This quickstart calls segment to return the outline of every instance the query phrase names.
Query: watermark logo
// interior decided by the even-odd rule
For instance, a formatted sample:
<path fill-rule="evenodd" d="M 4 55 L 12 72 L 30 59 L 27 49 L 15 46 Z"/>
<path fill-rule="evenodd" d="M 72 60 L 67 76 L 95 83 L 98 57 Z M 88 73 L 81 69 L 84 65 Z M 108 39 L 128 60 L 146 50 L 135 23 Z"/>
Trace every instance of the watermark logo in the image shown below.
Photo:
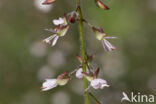
<path fill-rule="evenodd" d="M 121 93 L 123 94 L 123 96 L 121 100 L 121 102 L 125 101 L 132 102 L 154 102 L 155 101 L 154 96 L 155 95 L 144 95 L 139 92 L 136 94 L 135 95 L 132 91 L 129 97 L 125 92 Z"/>

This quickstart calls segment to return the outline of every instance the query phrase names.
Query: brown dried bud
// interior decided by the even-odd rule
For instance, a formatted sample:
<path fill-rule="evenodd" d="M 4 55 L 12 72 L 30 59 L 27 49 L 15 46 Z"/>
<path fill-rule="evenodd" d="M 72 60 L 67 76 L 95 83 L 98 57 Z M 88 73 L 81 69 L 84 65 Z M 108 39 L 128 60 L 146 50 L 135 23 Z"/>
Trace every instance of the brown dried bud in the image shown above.
<path fill-rule="evenodd" d="M 41 4 L 46 5 L 51 4 L 55 2 L 55 0 L 46 0 Z"/>
<path fill-rule="evenodd" d="M 102 28 L 98 28 L 94 26 L 93 25 L 92 29 L 95 33 L 96 32 L 104 33 L 104 30 Z"/>
<path fill-rule="evenodd" d="M 77 59 L 78 59 L 81 64 L 82 62 L 82 57 L 79 55 L 77 55 Z"/>
<path fill-rule="evenodd" d="M 109 10 L 109 7 L 103 3 L 99 0 L 96 0 L 96 3 L 98 7 L 104 9 L 105 10 Z"/>
<path fill-rule="evenodd" d="M 69 20 L 71 23 L 75 23 L 76 20 L 77 22 L 78 18 L 78 13 L 76 12 L 72 12 L 70 18 L 69 16 Z"/>

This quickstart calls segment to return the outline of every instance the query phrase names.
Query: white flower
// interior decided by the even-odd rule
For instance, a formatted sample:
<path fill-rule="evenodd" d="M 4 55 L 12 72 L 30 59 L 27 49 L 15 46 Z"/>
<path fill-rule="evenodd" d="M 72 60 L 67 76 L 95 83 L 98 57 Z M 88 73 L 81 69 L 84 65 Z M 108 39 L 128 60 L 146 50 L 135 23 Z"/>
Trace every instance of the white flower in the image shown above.
<path fill-rule="evenodd" d="M 83 78 L 83 73 L 82 75 L 83 70 L 84 69 L 80 68 L 76 71 L 76 77 L 80 79 Z"/>
<path fill-rule="evenodd" d="M 51 44 L 51 46 L 54 46 L 56 44 L 59 37 L 59 35 L 58 37 L 55 33 L 54 35 L 52 35 L 49 37 L 43 40 L 45 42 L 49 44 Z M 50 41 L 53 40 L 52 42 Z"/>
<path fill-rule="evenodd" d="M 116 49 L 110 42 L 105 39 L 113 39 L 117 37 L 107 37 L 103 29 L 102 28 L 98 28 L 93 26 L 92 29 L 95 33 L 97 39 L 101 41 L 102 41 L 103 46 L 106 51 L 108 51 L 108 52 L 113 50 Z"/>
<path fill-rule="evenodd" d="M 59 84 L 56 83 L 56 79 L 45 79 L 47 80 L 43 83 L 41 88 L 43 88 L 40 90 L 45 91 L 49 90 L 57 86 Z"/>
<path fill-rule="evenodd" d="M 109 86 L 106 81 L 107 80 L 99 79 L 100 78 L 92 80 L 90 85 L 95 89 L 103 89 L 105 87 L 109 87 Z"/>
<path fill-rule="evenodd" d="M 53 24 L 58 25 L 64 24 L 65 23 L 64 19 L 60 17 L 59 19 L 55 19 L 53 20 Z"/>
<path fill-rule="evenodd" d="M 110 42 L 105 39 L 113 39 L 117 37 L 104 37 L 103 41 L 102 39 L 103 48 L 107 51 L 108 51 L 108 52 L 113 50 L 116 49 Z"/>
<path fill-rule="evenodd" d="M 53 22 L 56 26 L 57 25 L 55 29 L 44 29 L 47 31 L 54 33 L 54 35 L 52 35 L 49 37 L 43 40 L 43 42 L 45 42 L 49 44 L 51 44 L 51 46 L 54 46 L 56 44 L 59 37 L 63 37 L 67 32 L 70 26 L 67 21 L 66 17 L 65 15 L 62 19 L 61 17 L 58 19 L 53 20 Z"/>
<path fill-rule="evenodd" d="M 42 41 L 45 42 L 49 44 L 51 44 L 51 46 L 54 46 L 56 44 L 59 37 L 63 37 L 67 32 L 69 28 L 69 27 L 68 23 L 67 25 L 58 25 L 54 30 L 52 29 L 46 29 L 47 31 L 55 33 L 56 34 L 54 34 L 47 38 Z"/>

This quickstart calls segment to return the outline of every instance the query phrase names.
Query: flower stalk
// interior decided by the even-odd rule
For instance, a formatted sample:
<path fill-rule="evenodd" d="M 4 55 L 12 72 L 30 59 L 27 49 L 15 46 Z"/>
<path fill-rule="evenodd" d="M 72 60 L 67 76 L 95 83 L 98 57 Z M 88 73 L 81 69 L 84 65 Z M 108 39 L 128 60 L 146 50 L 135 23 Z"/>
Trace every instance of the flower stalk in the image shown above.
<path fill-rule="evenodd" d="M 100 100 L 99 102 L 98 100 L 90 91 L 89 94 L 96 102 L 96 104 L 101 104 Z"/>
<path fill-rule="evenodd" d="M 84 37 L 83 28 L 83 18 L 80 4 L 80 0 L 77 0 L 77 9 L 79 16 L 79 29 L 80 35 L 81 49 L 82 62 L 82 66 L 83 72 L 86 72 L 86 66 L 85 62 L 86 58 L 85 49 Z M 87 90 L 85 93 L 85 104 L 89 104 L 89 95 Z M 85 89 L 88 88 L 88 82 L 86 78 L 84 76 L 84 85 Z"/>
<path fill-rule="evenodd" d="M 101 104 L 98 100 L 92 93 L 88 92 L 89 88 L 99 89 L 103 89 L 105 87 L 109 87 L 106 80 L 99 78 L 98 79 L 99 67 L 94 69 L 91 65 L 92 60 L 95 55 L 95 54 L 90 55 L 86 53 L 85 49 L 84 32 L 83 26 L 83 22 L 87 24 L 93 31 L 94 32 L 97 39 L 98 40 L 102 43 L 104 49 L 108 52 L 109 52 L 115 49 L 115 47 L 108 41 L 105 39 L 112 39 L 116 38 L 114 37 L 107 36 L 103 29 L 104 28 L 97 27 L 91 24 L 84 19 L 82 14 L 81 5 L 81 0 L 77 0 L 77 8 L 71 12 L 64 14 L 64 17 L 59 17 L 58 19 L 54 19 L 53 22 L 53 24 L 57 26 L 56 27 L 55 29 L 47 29 L 45 30 L 54 34 L 42 41 L 49 44 L 52 46 L 54 46 L 57 42 L 58 39 L 66 35 L 66 34 L 73 23 L 78 22 L 79 22 L 79 26 L 80 46 L 80 50 L 81 55 L 78 55 L 77 58 L 79 60 L 80 64 L 80 66 L 70 72 L 65 72 L 60 74 L 57 78 L 47 79 L 43 83 L 41 89 L 43 91 L 47 91 L 54 88 L 58 86 L 63 86 L 67 84 L 70 80 L 73 74 L 75 73 L 75 77 L 79 79 L 83 79 L 84 83 L 84 84 L 85 104 L 90 104 L 90 100 L 89 97 L 90 97 L 96 101 L 96 104 Z M 109 8 L 99 0 L 95 0 L 98 7 L 104 9 L 104 10 L 108 10 Z M 52 4 L 56 1 L 54 0 L 45 0 L 45 2 L 43 2 L 43 5 L 47 5 Z"/>

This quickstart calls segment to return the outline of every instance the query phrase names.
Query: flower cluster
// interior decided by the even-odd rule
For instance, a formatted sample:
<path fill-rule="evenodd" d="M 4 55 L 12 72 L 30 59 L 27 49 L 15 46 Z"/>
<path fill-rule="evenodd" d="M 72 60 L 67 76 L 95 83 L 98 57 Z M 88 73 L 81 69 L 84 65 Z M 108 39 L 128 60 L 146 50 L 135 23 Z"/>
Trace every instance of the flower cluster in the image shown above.
<path fill-rule="evenodd" d="M 42 85 L 41 89 L 42 91 L 46 91 L 56 87 L 59 85 L 62 86 L 67 84 L 71 78 L 71 76 L 74 72 L 76 77 L 76 78 L 81 79 L 84 77 L 90 82 L 90 86 L 91 86 L 95 89 L 103 89 L 105 87 L 109 87 L 109 84 L 108 86 L 107 81 L 100 78 L 98 78 L 99 68 L 96 69 L 94 73 L 93 70 L 90 68 L 89 63 L 88 61 L 87 63 L 86 72 L 83 71 L 82 67 L 81 63 L 79 67 L 80 68 L 77 68 L 73 71 L 69 73 L 70 72 L 65 72 L 61 74 L 56 78 L 52 79 L 46 79 L 44 83 Z M 81 56 L 77 56 L 79 61 L 80 61 L 80 64 L 81 62 Z M 90 56 L 87 57 L 90 58 L 94 56 L 92 55 Z"/>
<path fill-rule="evenodd" d="M 78 20 L 78 16 L 77 12 L 73 11 L 73 12 L 66 14 L 65 14 L 63 18 L 61 16 L 59 19 L 55 19 L 53 20 L 53 24 L 57 26 L 56 27 L 55 29 L 44 29 L 46 30 L 53 33 L 54 34 L 49 37 L 43 40 L 43 42 L 50 44 L 52 46 L 54 46 L 57 42 L 57 40 L 61 37 L 65 36 L 70 26 L 70 23 L 73 23 Z"/>
<path fill-rule="evenodd" d="M 57 40 L 61 37 L 65 36 L 65 35 L 67 32 L 69 28 L 71 23 L 75 23 L 78 19 L 78 15 L 79 16 L 77 12 L 76 11 L 72 11 L 74 12 L 69 13 L 62 18 L 63 17 L 59 17 L 59 19 L 55 19 L 53 20 L 53 24 L 57 26 L 56 27 L 55 29 L 44 29 L 50 32 L 54 33 L 54 34 L 47 38 L 42 41 L 49 44 L 52 46 L 54 46 L 57 42 Z M 115 37 L 106 36 L 106 34 L 102 28 L 99 28 L 92 25 L 88 25 L 91 26 L 92 29 L 95 34 L 96 38 L 100 41 L 102 42 L 103 48 L 107 51 L 111 51 L 117 48 L 114 47 L 116 46 L 114 46 L 106 39 L 113 39 L 117 38 Z"/>
<path fill-rule="evenodd" d="M 88 79 L 86 80 L 90 83 L 88 87 L 88 88 L 85 89 L 85 91 L 88 91 L 90 87 L 94 88 L 95 89 L 102 89 L 105 87 L 109 87 L 106 80 L 99 78 L 98 79 L 99 68 L 93 68 L 91 67 L 91 63 L 95 55 L 96 54 L 90 55 L 89 55 L 85 53 L 85 49 L 81 49 L 82 56 L 78 55 L 77 58 L 78 59 L 80 63 L 79 67 L 74 70 L 70 72 L 65 72 L 57 76 L 59 77 L 52 79 L 46 79 L 41 88 L 42 91 L 47 91 L 58 86 L 62 86 L 67 84 L 71 78 L 74 72 L 77 79 Z M 100 41 L 102 44 L 105 51 L 109 52 L 116 49 L 108 40 L 109 39 L 114 39 L 117 37 L 107 36 L 103 29 L 95 26 L 86 21 L 82 16 L 80 5 L 80 0 L 78 0 L 76 10 L 73 11 L 64 15 L 63 17 L 59 17 L 58 19 L 54 19 L 53 22 L 54 25 L 56 25 L 55 29 L 44 29 L 54 34 L 44 39 L 43 42 L 44 42 L 51 45 L 52 46 L 56 45 L 58 39 L 66 35 L 69 29 L 72 24 L 78 21 L 80 25 L 80 27 L 82 27 L 82 23 L 85 23 L 91 28 L 95 35 L 96 39 Z M 104 10 L 108 10 L 111 9 L 100 0 L 95 0 L 96 6 Z M 52 4 L 56 1 L 54 0 L 46 0 L 41 4 L 46 5 Z M 84 48 L 83 39 L 83 33 L 81 33 L 81 40 L 82 42 L 81 47 Z M 82 32 L 81 29 L 80 32 Z"/>

